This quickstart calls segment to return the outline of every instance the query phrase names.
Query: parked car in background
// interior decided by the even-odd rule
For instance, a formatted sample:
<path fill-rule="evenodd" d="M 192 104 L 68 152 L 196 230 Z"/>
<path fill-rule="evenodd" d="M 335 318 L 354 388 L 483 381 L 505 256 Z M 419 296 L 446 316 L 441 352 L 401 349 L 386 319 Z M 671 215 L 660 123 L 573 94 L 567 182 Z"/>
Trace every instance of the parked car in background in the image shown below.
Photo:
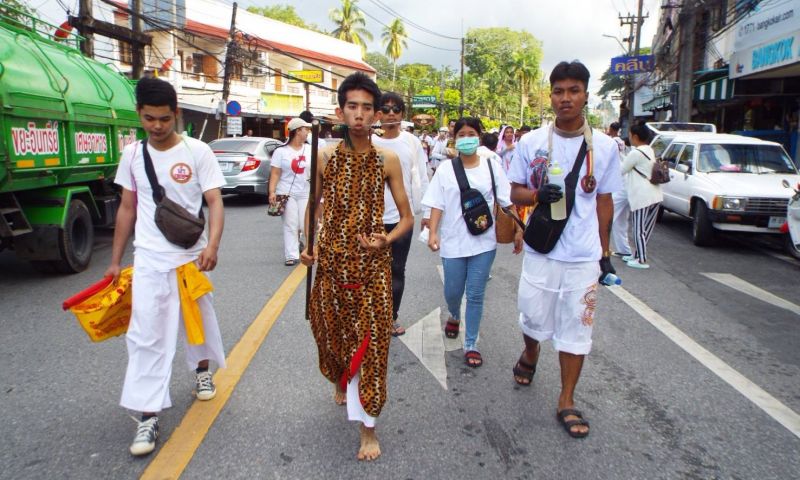
<path fill-rule="evenodd" d="M 227 183 L 222 189 L 222 194 L 247 194 L 268 197 L 268 184 L 270 176 L 271 162 L 271 156 L 274 150 L 283 144 L 279 141 L 271 138 L 261 137 L 236 137 L 213 140 L 209 145 L 216 156 Z"/>
<path fill-rule="evenodd" d="M 782 181 L 786 180 L 793 185 L 800 181 L 800 176 L 793 162 L 780 144 L 742 136 L 723 134 L 677 134 L 661 156 L 670 166 L 670 182 L 662 185 L 664 197 L 662 209 L 691 218 L 693 222 L 692 235 L 695 245 L 708 245 L 713 243 L 717 230 L 744 232 L 779 234 L 780 228 L 786 220 L 788 202 L 793 192 L 782 186 Z"/>
<path fill-rule="evenodd" d="M 650 145 L 653 149 L 656 156 L 660 158 L 662 154 L 676 136 L 681 133 L 698 134 L 700 135 L 717 132 L 715 125 L 708 123 L 670 122 L 649 122 L 645 125 L 655 133 Z"/>

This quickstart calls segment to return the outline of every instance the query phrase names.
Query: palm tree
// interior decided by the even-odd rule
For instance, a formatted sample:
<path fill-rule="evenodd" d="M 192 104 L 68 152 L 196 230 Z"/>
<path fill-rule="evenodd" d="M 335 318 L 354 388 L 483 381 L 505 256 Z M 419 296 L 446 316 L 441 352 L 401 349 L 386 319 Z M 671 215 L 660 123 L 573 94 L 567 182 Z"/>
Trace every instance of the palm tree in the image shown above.
<path fill-rule="evenodd" d="M 520 94 L 520 124 L 524 123 L 523 119 L 524 113 L 524 107 L 527 102 L 528 94 L 531 82 L 536 76 L 538 72 L 538 63 L 533 55 L 523 51 L 517 51 L 512 54 L 511 68 L 509 73 L 519 82 Z"/>
<path fill-rule="evenodd" d="M 397 61 L 401 55 L 403 50 L 408 47 L 406 39 L 408 36 L 403 23 L 398 17 L 388 26 L 384 28 L 382 35 L 382 42 L 386 49 L 386 55 L 393 59 L 393 67 L 392 84 L 394 89 L 395 82 Z"/>
<path fill-rule="evenodd" d="M 365 18 L 364 13 L 360 11 L 356 5 L 358 0 L 342 0 L 342 4 L 340 9 L 334 8 L 329 11 L 329 18 L 338 26 L 330 33 L 333 37 L 361 46 L 362 50 L 362 58 L 366 53 L 366 43 L 364 39 L 372 41 L 374 36 L 365 28 Z"/>

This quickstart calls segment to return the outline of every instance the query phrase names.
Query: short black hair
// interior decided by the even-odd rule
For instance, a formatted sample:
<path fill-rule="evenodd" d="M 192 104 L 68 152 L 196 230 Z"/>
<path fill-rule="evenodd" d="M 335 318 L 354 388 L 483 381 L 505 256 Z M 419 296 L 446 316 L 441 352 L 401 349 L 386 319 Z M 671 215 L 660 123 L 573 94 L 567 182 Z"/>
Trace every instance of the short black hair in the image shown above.
<path fill-rule="evenodd" d="M 466 126 L 471 127 L 476 130 L 479 136 L 482 135 L 483 130 L 483 126 L 481 120 L 475 117 L 463 117 L 456 121 L 454 128 L 453 135 L 456 135 L 459 130 Z"/>
<path fill-rule="evenodd" d="M 570 62 L 562 61 L 553 68 L 549 79 L 551 87 L 556 82 L 568 79 L 578 80 L 583 83 L 586 91 L 588 91 L 588 86 L 590 77 L 590 73 L 586 66 L 577 60 Z"/>
<path fill-rule="evenodd" d="M 300 118 L 304 121 L 308 123 L 311 123 L 314 119 L 314 115 L 308 110 L 304 110 L 297 116 Z"/>
<path fill-rule="evenodd" d="M 491 150 L 496 150 L 497 146 L 499 140 L 497 135 L 493 133 L 486 133 L 481 136 L 481 144 Z"/>
<path fill-rule="evenodd" d="M 394 103 L 394 105 L 399 106 L 404 113 L 406 109 L 405 103 L 401 95 L 394 92 L 383 92 L 380 101 L 381 106 L 385 105 L 390 102 Z"/>
<path fill-rule="evenodd" d="M 146 77 L 138 80 L 135 90 L 137 109 L 141 109 L 144 105 L 157 106 L 168 106 L 172 112 L 177 112 L 177 95 L 173 86 L 169 83 L 158 78 Z"/>
<path fill-rule="evenodd" d="M 528 125 L 523 125 L 517 130 L 520 132 L 529 132 L 533 129 Z"/>
<path fill-rule="evenodd" d="M 634 134 L 642 141 L 646 143 L 650 143 L 652 136 L 652 131 L 646 126 L 644 122 L 635 122 L 630 128 L 630 134 Z"/>
<path fill-rule="evenodd" d="M 353 90 L 363 90 L 373 96 L 373 106 L 376 110 L 379 108 L 382 95 L 381 91 L 376 83 L 368 76 L 362 72 L 355 72 L 347 77 L 340 85 L 337 92 L 339 107 L 343 109 L 347 99 L 347 93 Z"/>
<path fill-rule="evenodd" d="M 613 122 L 609 125 L 609 129 L 613 131 L 619 131 L 621 127 L 619 122 Z"/>

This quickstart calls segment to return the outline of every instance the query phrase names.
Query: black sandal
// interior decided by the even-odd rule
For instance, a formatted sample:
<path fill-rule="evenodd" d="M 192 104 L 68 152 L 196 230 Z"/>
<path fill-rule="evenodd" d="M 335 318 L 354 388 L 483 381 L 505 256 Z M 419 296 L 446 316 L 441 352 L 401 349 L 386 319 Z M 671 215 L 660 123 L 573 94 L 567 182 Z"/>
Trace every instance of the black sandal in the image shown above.
<path fill-rule="evenodd" d="M 584 438 L 588 436 L 589 430 L 585 432 L 573 431 L 571 427 L 578 426 L 584 426 L 589 427 L 589 422 L 583 418 L 582 414 L 579 410 L 567 408 L 557 412 L 557 418 L 569 435 L 573 438 Z M 576 420 L 566 420 L 564 419 L 569 416 L 575 416 L 579 418 Z"/>
<path fill-rule="evenodd" d="M 444 333 L 447 338 L 454 339 L 458 337 L 459 332 L 460 322 L 456 323 L 451 322 L 448 320 L 445 324 Z"/>
<path fill-rule="evenodd" d="M 523 386 L 529 386 L 532 384 L 532 380 L 536 372 L 536 364 L 529 364 L 523 360 L 524 354 L 521 355 L 513 369 L 514 378 L 517 384 Z M 527 380 L 527 382 L 521 382 L 518 378 L 523 378 Z"/>

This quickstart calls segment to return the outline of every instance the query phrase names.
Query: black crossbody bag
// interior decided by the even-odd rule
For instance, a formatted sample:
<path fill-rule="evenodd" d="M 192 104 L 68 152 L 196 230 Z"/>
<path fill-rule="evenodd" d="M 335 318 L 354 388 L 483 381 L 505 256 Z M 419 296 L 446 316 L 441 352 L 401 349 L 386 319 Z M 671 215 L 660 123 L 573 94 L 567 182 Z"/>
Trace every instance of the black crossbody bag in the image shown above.
<path fill-rule="evenodd" d="M 523 238 L 526 244 L 539 253 L 547 254 L 555 247 L 568 221 L 575 202 L 575 192 L 578 181 L 579 172 L 586 156 L 587 144 L 585 140 L 581 146 L 572 169 L 565 179 L 565 189 L 567 217 L 562 220 L 552 220 L 550 204 L 539 203 L 535 208 L 524 232 Z"/>
<path fill-rule="evenodd" d="M 188 249 L 195 245 L 202 235 L 205 225 L 205 221 L 202 206 L 196 216 L 166 196 L 164 188 L 159 184 L 147 146 L 147 140 L 143 140 L 142 144 L 145 169 L 153 194 L 153 198 L 156 205 L 156 209 L 154 218 L 156 225 L 168 241 L 183 248 Z"/>
<path fill-rule="evenodd" d="M 460 192 L 460 201 L 462 210 L 462 214 L 469 232 L 473 235 L 481 235 L 493 227 L 493 219 L 492 212 L 482 193 L 478 190 L 470 187 L 461 158 L 458 157 L 452 160 L 452 164 L 459 188 Z"/>

